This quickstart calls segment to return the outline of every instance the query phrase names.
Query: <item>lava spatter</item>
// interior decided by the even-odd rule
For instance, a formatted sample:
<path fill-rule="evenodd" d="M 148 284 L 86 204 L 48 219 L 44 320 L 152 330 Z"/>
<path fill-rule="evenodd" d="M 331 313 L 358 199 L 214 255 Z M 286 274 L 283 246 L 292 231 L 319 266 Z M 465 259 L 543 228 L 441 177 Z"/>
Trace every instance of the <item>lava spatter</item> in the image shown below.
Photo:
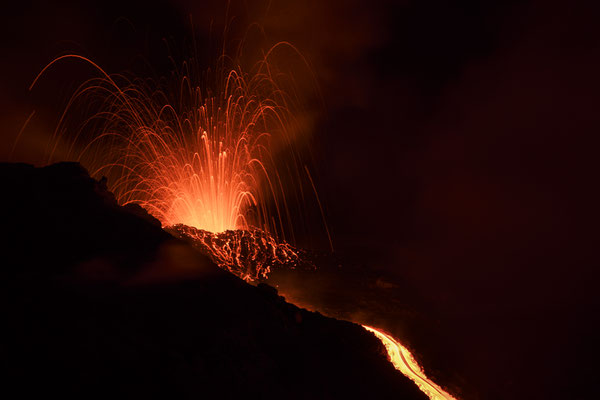
<path fill-rule="evenodd" d="M 223 232 L 215 233 L 180 224 L 165 228 L 166 230 L 175 236 L 188 242 L 198 250 L 209 257 L 222 268 L 249 282 L 267 278 L 272 268 L 282 267 L 293 268 L 308 262 L 303 258 L 303 251 L 295 248 L 283 241 L 278 241 L 267 233 L 259 229 L 241 230 L 230 230 Z"/>
<path fill-rule="evenodd" d="M 99 76 L 82 83 L 74 93 L 64 111 L 47 151 L 49 163 L 58 157 L 80 162 L 96 177 L 106 177 L 110 189 L 122 205 L 134 203 L 144 207 L 165 226 L 183 224 L 214 233 L 257 228 L 281 238 L 295 235 L 291 207 L 296 214 L 304 207 L 306 196 L 304 185 L 318 197 L 308 169 L 295 146 L 295 135 L 305 129 L 294 111 L 296 98 L 290 76 L 278 70 L 268 61 L 275 48 L 286 47 L 282 44 L 275 46 L 247 72 L 234 61 L 227 63 L 225 58 L 212 70 L 201 73 L 193 60 L 184 63 L 167 78 L 155 81 L 107 73 L 90 59 L 77 55 L 60 56 L 45 67 L 31 85 L 30 90 L 48 69 L 61 60 L 83 61 L 94 67 Z"/>

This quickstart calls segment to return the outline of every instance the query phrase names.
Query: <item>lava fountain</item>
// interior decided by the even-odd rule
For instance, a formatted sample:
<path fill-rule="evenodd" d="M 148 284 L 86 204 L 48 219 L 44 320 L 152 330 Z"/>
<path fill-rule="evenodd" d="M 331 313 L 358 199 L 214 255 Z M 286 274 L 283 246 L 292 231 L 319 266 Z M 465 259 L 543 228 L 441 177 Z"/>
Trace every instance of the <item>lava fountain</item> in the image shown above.
<path fill-rule="evenodd" d="M 88 80 L 79 86 L 68 103 L 51 142 L 49 163 L 57 150 L 60 141 L 69 136 L 67 150 L 61 157 L 75 159 L 87 167 L 94 176 L 106 176 L 111 190 L 122 205 L 136 202 L 167 226 L 183 224 L 214 233 L 256 228 L 282 239 L 292 230 L 289 208 L 291 189 L 284 190 L 285 182 L 298 182 L 306 174 L 310 180 L 309 170 L 298 166 L 299 156 L 293 147 L 292 128 L 297 125 L 289 106 L 294 99 L 277 84 L 274 69 L 267 61 L 273 49 L 249 73 L 243 72 L 239 66 L 225 68 L 225 62 L 217 69 L 216 79 L 209 77 L 211 71 L 204 73 L 207 83 L 203 86 L 193 78 L 201 74 L 195 73 L 192 62 L 186 62 L 179 71 L 174 71 L 168 83 L 155 84 L 143 79 L 128 80 L 122 75 L 109 75 L 91 60 L 78 55 L 66 55 L 53 60 L 37 76 L 30 89 L 51 66 L 64 59 L 82 60 L 91 65 L 100 73 L 100 77 Z M 66 122 L 78 103 L 95 110 L 74 131 L 68 128 Z M 277 151 L 287 151 L 286 166 L 277 165 L 275 158 Z M 295 191 L 303 191 L 300 184 Z"/>
<path fill-rule="evenodd" d="M 140 79 L 129 80 L 124 75 L 110 75 L 88 58 L 78 55 L 65 55 L 50 62 L 33 81 L 30 91 L 46 71 L 59 61 L 67 59 L 81 60 L 94 67 L 101 75 L 81 84 L 70 99 L 50 142 L 48 164 L 60 147 L 62 159 L 75 159 L 88 168 L 94 177 L 104 177 L 120 204 L 138 203 L 159 220 L 171 234 L 189 242 L 219 265 L 247 281 L 266 278 L 274 265 L 293 267 L 303 263 L 301 252 L 286 242 L 286 231 L 293 233 L 290 202 L 303 206 L 305 196 L 300 181 L 303 175 L 309 182 L 323 216 L 314 183 L 306 166 L 299 166 L 300 158 L 293 145 L 292 130 L 298 124 L 290 108 L 294 98 L 277 84 L 275 69 L 267 62 L 272 50 L 247 74 L 239 66 L 226 68 L 224 60 L 217 73 L 216 84 L 202 86 L 193 79 L 198 75 L 190 63 L 185 63 L 182 69 L 173 73 L 169 84 Z M 382 341 L 394 366 L 413 381 L 432 399 L 455 399 L 426 377 L 409 351 L 386 333 L 364 326 Z M 86 116 L 73 132 L 67 122 L 79 104 L 84 106 L 80 115 Z M 282 166 L 275 161 L 277 151 L 285 151 L 287 163 Z M 289 195 L 289 182 L 296 183 L 297 200 Z"/>

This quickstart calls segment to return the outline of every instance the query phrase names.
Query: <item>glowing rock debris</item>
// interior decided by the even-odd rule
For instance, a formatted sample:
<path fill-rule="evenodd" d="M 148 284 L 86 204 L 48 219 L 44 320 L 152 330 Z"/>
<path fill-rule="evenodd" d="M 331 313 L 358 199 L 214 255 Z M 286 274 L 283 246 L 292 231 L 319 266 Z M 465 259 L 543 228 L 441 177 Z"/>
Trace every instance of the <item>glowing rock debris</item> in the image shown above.
<path fill-rule="evenodd" d="M 257 229 L 229 231 L 217 233 L 210 232 L 181 224 L 164 228 L 171 234 L 190 243 L 194 247 L 211 258 L 220 267 L 249 282 L 267 278 L 273 267 L 282 267 L 293 268 L 306 261 L 302 260 L 301 251 L 284 242 L 279 242 L 265 232 Z"/>
<path fill-rule="evenodd" d="M 409 351 L 392 337 L 374 328 L 362 325 L 366 330 L 373 333 L 384 345 L 387 351 L 391 361 L 395 368 L 410 379 L 432 400 L 456 400 L 454 397 L 447 393 L 431 380 L 426 377 L 422 369 Z"/>

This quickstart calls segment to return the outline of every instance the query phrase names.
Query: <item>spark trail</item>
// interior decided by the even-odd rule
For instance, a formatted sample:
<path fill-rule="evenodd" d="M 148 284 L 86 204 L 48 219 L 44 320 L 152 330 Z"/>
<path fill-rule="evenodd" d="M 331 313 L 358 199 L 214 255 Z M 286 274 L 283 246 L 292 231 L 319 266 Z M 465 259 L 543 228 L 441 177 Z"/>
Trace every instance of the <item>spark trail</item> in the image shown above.
<path fill-rule="evenodd" d="M 292 77 L 279 71 L 268 61 L 274 50 L 280 46 L 294 47 L 286 43 L 280 43 L 267 52 L 263 59 L 246 72 L 233 60 L 223 56 L 215 71 L 200 72 L 192 59 L 158 82 L 145 79 L 128 79 L 123 75 L 106 73 L 99 65 L 81 55 L 64 55 L 50 62 L 33 81 L 30 91 L 46 71 L 62 60 L 82 61 L 93 67 L 100 75 L 82 83 L 75 91 L 64 110 L 50 144 L 47 163 L 51 163 L 58 151 L 58 158 L 79 161 L 96 177 L 106 176 L 109 187 L 121 205 L 139 204 L 174 232 L 192 239 L 196 246 L 221 266 L 248 281 L 266 277 L 272 266 L 297 264 L 298 254 L 287 242 L 287 235 L 294 239 L 293 209 L 297 220 L 303 221 L 302 215 L 306 201 L 306 188 L 312 191 L 323 215 L 314 182 L 295 145 L 295 134 L 301 129 L 295 114 L 296 99 L 289 81 Z"/>
<path fill-rule="evenodd" d="M 138 203 L 167 226 L 183 224 L 216 233 L 232 230 L 260 229 L 282 239 L 293 230 L 289 203 L 300 204 L 304 194 L 301 187 L 305 169 L 296 150 L 292 132 L 298 125 L 290 106 L 295 99 L 278 85 L 282 74 L 267 62 L 268 55 L 247 73 L 235 64 L 228 68 L 223 63 L 213 72 L 197 73 L 191 61 L 159 83 L 141 79 L 130 80 L 121 75 L 110 75 L 92 61 L 79 55 L 67 55 L 55 59 L 44 68 L 32 83 L 30 90 L 48 69 L 58 62 L 67 59 L 84 61 L 100 72 L 100 76 L 89 80 L 79 86 L 68 103 L 52 138 L 47 163 L 52 162 L 57 150 L 61 150 L 60 158 L 80 161 L 95 177 L 107 176 L 110 189 L 121 204 Z M 74 129 L 69 120 L 84 115 L 83 122 L 76 121 Z"/>

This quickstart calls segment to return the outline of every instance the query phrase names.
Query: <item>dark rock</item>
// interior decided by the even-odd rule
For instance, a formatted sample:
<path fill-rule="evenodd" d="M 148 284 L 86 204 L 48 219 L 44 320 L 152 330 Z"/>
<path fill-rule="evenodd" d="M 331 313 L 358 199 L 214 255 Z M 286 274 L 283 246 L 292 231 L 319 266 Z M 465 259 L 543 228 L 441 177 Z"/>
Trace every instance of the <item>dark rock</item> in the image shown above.
<path fill-rule="evenodd" d="M 262 282 L 257 285 L 257 288 L 273 298 L 279 298 L 277 289 L 272 286 Z"/>
<path fill-rule="evenodd" d="M 5 238 L 2 242 L 2 278 L 0 282 L 0 356 L 3 368 L 0 392 L 3 398 L 59 397 L 69 399 L 142 398 L 146 399 L 221 398 L 305 399 L 362 398 L 425 399 L 424 394 L 392 367 L 380 342 L 358 325 L 324 317 L 284 302 L 270 286 L 253 287 L 218 267 L 190 246 L 172 237 L 135 208 L 119 206 L 103 184 L 93 180 L 79 164 L 61 163 L 43 169 L 21 164 L 1 164 L 0 172 L 4 193 L 0 200 Z"/>

